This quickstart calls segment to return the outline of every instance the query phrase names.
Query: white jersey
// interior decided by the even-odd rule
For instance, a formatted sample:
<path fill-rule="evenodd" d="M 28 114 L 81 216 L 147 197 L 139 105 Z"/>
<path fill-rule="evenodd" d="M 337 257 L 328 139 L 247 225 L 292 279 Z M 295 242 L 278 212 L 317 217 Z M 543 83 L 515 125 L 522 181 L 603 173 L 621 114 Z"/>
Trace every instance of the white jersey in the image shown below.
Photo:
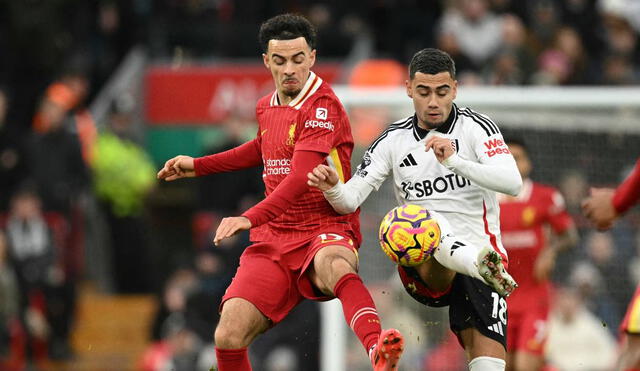
<path fill-rule="evenodd" d="M 508 149 L 498 128 L 487 116 L 454 105 L 447 121 L 437 129 L 429 131 L 419 128 L 415 115 L 391 124 L 369 147 L 352 180 L 346 184 L 347 194 L 359 192 L 358 188 L 369 188 L 358 184 L 365 183 L 377 190 L 389 175 L 393 175 L 395 197 L 399 204 L 414 203 L 441 214 L 448 220 L 456 236 L 466 240 L 479 247 L 492 246 L 506 258 L 506 253 L 500 239 L 499 206 L 496 196 L 497 191 L 516 195 L 523 183 L 514 160 Z M 425 152 L 425 140 L 434 135 L 448 138 L 453 142 L 456 153 L 440 164 L 432 150 Z M 371 192 L 364 189 L 364 198 Z M 360 196 L 356 207 L 364 200 Z M 348 187 L 352 181 L 354 189 Z"/>

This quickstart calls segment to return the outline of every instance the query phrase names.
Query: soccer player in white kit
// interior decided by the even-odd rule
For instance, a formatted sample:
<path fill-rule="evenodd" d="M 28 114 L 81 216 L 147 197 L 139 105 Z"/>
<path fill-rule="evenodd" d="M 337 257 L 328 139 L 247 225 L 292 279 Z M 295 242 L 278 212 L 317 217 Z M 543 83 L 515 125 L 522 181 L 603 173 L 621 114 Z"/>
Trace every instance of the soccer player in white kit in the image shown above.
<path fill-rule="evenodd" d="M 409 67 L 409 79 L 406 83 L 407 93 L 413 101 L 415 114 L 390 125 L 369 147 L 353 178 L 344 184 L 340 183 L 334 170 L 322 164 L 309 173 L 309 185 L 320 188 L 336 211 L 343 214 L 355 211 L 373 190 L 377 190 L 389 175 L 393 175 L 394 191 L 398 204 L 415 203 L 433 212 L 442 228 L 442 240 L 433 257 L 415 268 L 397 267 L 408 294 L 421 303 L 431 306 L 449 306 L 450 325 L 466 352 L 470 371 L 504 370 L 507 320 L 505 297 L 516 287 L 515 283 L 505 270 L 507 255 L 500 239 L 499 212 L 496 192 L 517 195 L 522 187 L 521 176 L 496 124 L 485 115 L 453 104 L 457 91 L 454 62 L 448 54 L 436 49 L 424 49 L 414 54 Z"/>

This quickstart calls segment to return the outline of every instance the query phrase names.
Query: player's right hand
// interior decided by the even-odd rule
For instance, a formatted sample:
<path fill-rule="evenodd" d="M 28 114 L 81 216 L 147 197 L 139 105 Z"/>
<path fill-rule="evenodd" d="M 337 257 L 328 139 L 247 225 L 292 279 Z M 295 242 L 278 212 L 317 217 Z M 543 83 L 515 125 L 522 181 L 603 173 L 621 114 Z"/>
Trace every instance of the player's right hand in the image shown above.
<path fill-rule="evenodd" d="M 312 187 L 315 187 L 323 191 L 327 191 L 337 184 L 339 180 L 338 174 L 335 170 L 330 167 L 326 165 L 320 164 L 315 167 L 312 171 L 308 173 L 308 180 L 307 184 Z"/>
<path fill-rule="evenodd" d="M 591 196 L 582 202 L 582 209 L 585 216 L 595 225 L 598 230 L 602 231 L 610 229 L 617 218 L 618 214 L 613 205 L 613 197 L 616 190 L 604 188 L 591 188 Z"/>
<path fill-rule="evenodd" d="M 157 179 L 163 179 L 167 181 L 171 181 L 182 178 L 191 177 L 195 177 L 194 158 L 189 156 L 179 155 L 165 162 L 164 166 L 157 174 Z"/>

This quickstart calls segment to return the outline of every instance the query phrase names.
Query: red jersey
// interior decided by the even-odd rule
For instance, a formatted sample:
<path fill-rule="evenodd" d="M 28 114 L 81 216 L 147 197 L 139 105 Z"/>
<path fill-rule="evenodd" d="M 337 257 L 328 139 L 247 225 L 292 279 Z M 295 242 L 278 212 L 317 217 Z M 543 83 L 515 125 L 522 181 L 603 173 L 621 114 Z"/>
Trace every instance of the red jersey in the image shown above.
<path fill-rule="evenodd" d="M 349 121 L 344 108 L 329 85 L 312 72 L 299 95 L 287 105 L 280 105 L 277 92 L 267 95 L 259 100 L 256 107 L 256 114 L 258 122 L 258 140 L 264 168 L 262 176 L 265 186 L 265 195 L 272 193 L 291 171 L 291 161 L 295 151 L 312 151 L 326 154 L 325 163 L 336 170 L 341 180 L 345 183 L 350 178 L 351 170 L 350 158 L 354 145 Z M 315 232 L 351 231 L 359 245 L 360 237 L 358 213 L 343 215 L 337 214 L 324 197 L 321 191 L 315 188 L 310 189 L 298 199 L 284 213 L 267 223 L 251 229 L 251 241 L 265 241 L 279 239 L 296 239 L 306 237 Z"/>
<path fill-rule="evenodd" d="M 566 231 L 573 225 L 573 221 L 566 209 L 563 197 L 556 189 L 532 181 L 528 179 L 523 182 L 522 192 L 515 198 L 504 196 L 499 197 L 500 207 L 500 222 L 502 237 L 502 242 L 508 253 L 509 259 L 509 272 L 517 282 L 519 286 L 508 299 L 510 311 L 524 310 L 531 305 L 531 299 L 535 298 L 541 304 L 547 305 L 550 284 L 548 281 L 542 282 L 537 282 L 534 277 L 534 265 L 539 253 L 547 245 L 546 228 L 551 227 L 554 232 L 560 234 Z"/>
<path fill-rule="evenodd" d="M 614 207 L 619 214 L 623 214 L 635 204 L 640 198 L 640 157 L 637 161 L 635 166 L 630 174 L 621 185 L 619 185 L 614 194 L 613 201 Z"/>

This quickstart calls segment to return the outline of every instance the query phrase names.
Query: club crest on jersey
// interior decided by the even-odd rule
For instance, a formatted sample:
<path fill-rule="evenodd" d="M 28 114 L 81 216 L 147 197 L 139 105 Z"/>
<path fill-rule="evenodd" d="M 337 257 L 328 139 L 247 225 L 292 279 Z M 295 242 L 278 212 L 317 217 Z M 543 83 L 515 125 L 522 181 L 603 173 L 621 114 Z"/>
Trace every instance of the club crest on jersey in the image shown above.
<path fill-rule="evenodd" d="M 536 211 L 534 207 L 528 206 L 523 210 L 522 215 L 522 223 L 526 226 L 530 226 L 532 225 L 534 221 L 536 216 Z"/>
<path fill-rule="evenodd" d="M 327 120 L 328 110 L 325 108 L 320 107 L 316 109 L 316 119 L 323 120 Z"/>
<path fill-rule="evenodd" d="M 291 124 L 291 125 L 288 132 L 288 137 L 286 141 L 286 144 L 290 146 L 293 146 L 295 143 L 295 134 L 296 124 L 295 122 Z"/>
<path fill-rule="evenodd" d="M 361 163 L 357 168 L 355 175 L 358 176 L 363 177 L 363 178 L 367 176 L 368 172 L 368 171 L 364 169 L 371 164 L 371 157 L 369 151 L 366 151 L 364 155 Z"/>

